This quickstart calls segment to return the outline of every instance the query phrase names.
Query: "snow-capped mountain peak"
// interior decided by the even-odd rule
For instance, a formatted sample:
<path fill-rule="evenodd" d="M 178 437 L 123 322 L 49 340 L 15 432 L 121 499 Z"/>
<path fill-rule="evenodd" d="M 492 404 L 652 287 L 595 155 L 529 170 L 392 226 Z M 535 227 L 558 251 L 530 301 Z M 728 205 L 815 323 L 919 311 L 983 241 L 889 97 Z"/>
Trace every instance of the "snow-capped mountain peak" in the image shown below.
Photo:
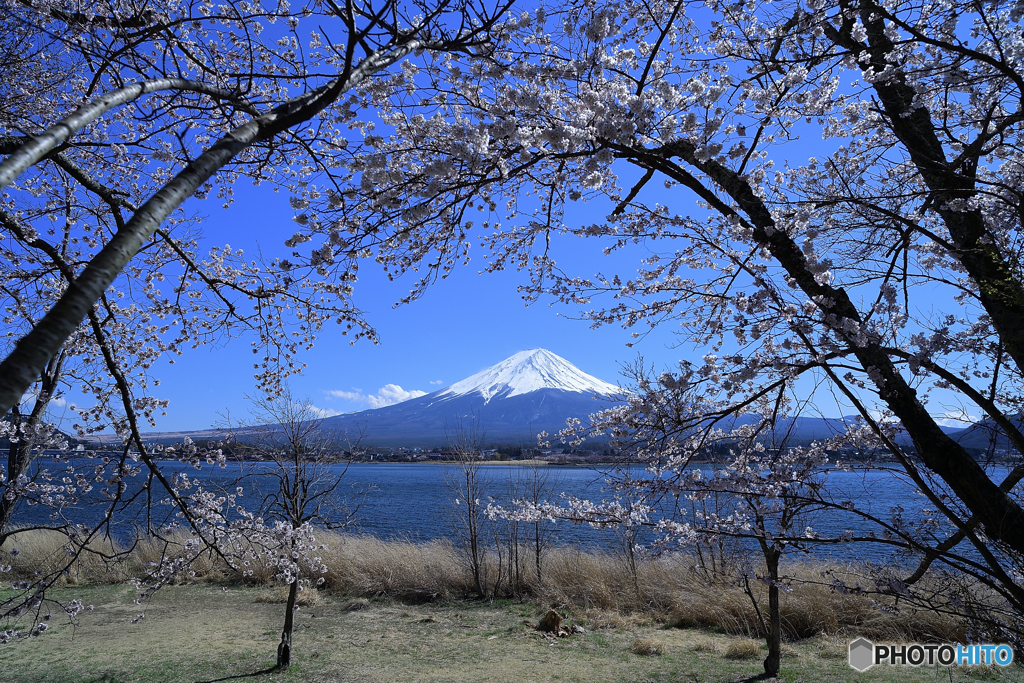
<path fill-rule="evenodd" d="M 477 393 L 482 394 L 486 402 L 497 395 L 504 398 L 525 394 L 544 388 L 606 396 L 620 393 L 619 388 L 584 372 L 568 361 L 544 349 L 534 349 L 520 352 L 489 368 L 447 387 L 438 393 L 438 398 L 450 398 Z"/>

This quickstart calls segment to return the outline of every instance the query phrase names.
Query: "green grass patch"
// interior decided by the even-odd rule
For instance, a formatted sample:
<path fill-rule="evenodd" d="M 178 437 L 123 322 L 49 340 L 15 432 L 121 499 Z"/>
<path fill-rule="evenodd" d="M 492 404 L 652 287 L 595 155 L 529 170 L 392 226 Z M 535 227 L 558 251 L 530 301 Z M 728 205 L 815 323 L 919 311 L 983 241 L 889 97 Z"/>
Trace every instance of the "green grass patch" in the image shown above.
<path fill-rule="evenodd" d="M 409 605 L 389 600 L 372 600 L 360 610 L 345 609 L 346 599 L 330 599 L 296 613 L 294 665 L 286 672 L 265 673 L 274 662 L 284 606 L 266 601 L 260 589 L 200 584 L 167 587 L 141 608 L 133 603 L 136 594 L 126 586 L 90 586 L 62 588 L 57 597 L 76 597 L 96 606 L 75 627 L 54 616 L 54 627 L 42 635 L 0 647 L 0 681 L 7 683 L 78 683 L 82 681 L 109 683 L 191 683 L 230 678 L 235 681 L 480 681 L 669 681 L 732 682 L 750 680 L 762 672 L 761 657 L 741 659 L 727 657 L 743 638 L 694 629 L 663 629 L 663 624 L 646 620 L 601 623 L 593 618 L 586 634 L 562 638 L 549 638 L 524 625 L 524 605 L 457 602 Z M 1024 669 L 1017 666 L 997 671 L 900 667 L 874 669 L 859 675 L 846 665 L 844 639 L 815 638 L 786 645 L 781 681 L 801 681 L 977 681 L 982 679 L 1024 681 Z M 646 639 L 659 643 L 659 655 L 642 654 L 636 643 Z M 142 609 L 147 618 L 133 626 L 128 621 Z M 527 618 L 537 621 L 540 610 L 531 610 Z"/>

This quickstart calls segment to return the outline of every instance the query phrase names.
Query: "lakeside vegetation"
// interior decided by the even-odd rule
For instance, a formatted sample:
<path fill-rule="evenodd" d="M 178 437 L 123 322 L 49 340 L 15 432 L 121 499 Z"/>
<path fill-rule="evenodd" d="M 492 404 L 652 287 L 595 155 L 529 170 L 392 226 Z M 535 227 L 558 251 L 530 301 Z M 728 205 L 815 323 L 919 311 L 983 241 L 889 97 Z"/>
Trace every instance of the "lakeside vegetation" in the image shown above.
<path fill-rule="evenodd" d="M 490 600 L 469 599 L 475 592 L 474 578 L 450 541 L 416 543 L 320 532 L 327 572 L 320 588 L 304 587 L 296 616 L 296 663 L 283 680 L 333 680 L 349 665 L 358 673 L 344 680 L 743 680 L 759 673 L 764 652 L 763 628 L 757 611 L 765 609 L 767 590 L 751 580 L 748 594 L 723 567 L 704 568 L 694 555 L 642 557 L 633 566 L 621 555 L 562 547 L 544 553 L 542 581 L 538 582 L 530 553 L 523 551 L 514 577 L 489 553 L 483 560 Z M 143 573 L 168 550 L 150 538 L 138 541 L 126 561 L 108 564 L 101 557 L 116 549 L 106 541 L 81 554 L 50 597 L 81 599 L 96 606 L 78 619 L 79 629 L 55 617 L 52 629 L 37 639 L 23 639 L 0 652 L 0 669 L 21 672 L 15 682 L 41 675 L 40 670 L 19 664 L 48 647 L 45 680 L 149 681 L 253 674 L 270 666 L 287 590 L 274 581 L 274 568 L 255 565 L 245 579 L 209 553 L 193 563 L 192 572 L 137 606 L 129 578 Z M 833 590 L 833 579 L 853 586 L 867 578 L 865 567 L 798 560 L 783 566 L 793 590 L 782 594 L 781 608 L 785 642 L 783 680 L 849 680 L 845 646 L 854 637 L 903 642 L 965 641 L 964 625 L 952 616 L 899 604 L 898 600 Z M 11 559 L 11 579 L 27 579 L 60 564 L 67 539 L 54 532 L 35 531 L 18 535 L 19 555 Z M 587 632 L 565 638 L 546 638 L 523 622 L 536 620 L 548 609 L 554 609 L 568 622 L 582 626 Z M 1005 671 L 987 667 L 955 669 L 949 676 L 1019 680 L 1024 671 L 1017 664 Z M 900 668 L 900 680 L 933 680 L 943 670 Z M 158 644 L 143 666 L 132 662 L 153 638 Z M 862 680 L 891 680 L 893 673 L 875 670 Z M 128 623 L 141 611 L 148 615 L 140 625 Z M 183 655 L 198 662 L 196 670 L 179 660 Z M 372 640 L 372 652 L 361 648 Z"/>
<path fill-rule="evenodd" d="M 671 628 L 644 616 L 572 614 L 573 621 L 584 626 L 586 633 L 556 640 L 532 630 L 522 622 L 537 619 L 539 612 L 532 603 L 461 601 L 413 604 L 386 598 L 352 599 L 323 593 L 296 614 L 296 648 L 290 669 L 271 673 L 284 593 L 281 589 L 200 583 L 168 587 L 147 608 L 148 619 L 137 625 L 126 625 L 138 610 L 129 586 L 102 585 L 60 590 L 61 595 L 77 595 L 96 605 L 92 621 L 75 630 L 63 624 L 43 636 L 0 650 L 0 666 L 5 683 L 190 683 L 222 680 L 329 682 L 344 681 L 453 681 L 485 683 L 535 681 L 698 681 L 705 683 L 751 680 L 764 656 L 763 644 L 744 637 L 694 629 Z M 821 637 L 787 644 L 781 679 L 789 681 L 849 682 L 854 672 L 846 666 L 846 640 L 835 637 Z M 955 668 L 951 675 L 928 668 L 897 667 L 898 680 L 911 682 L 944 681 L 1000 680 L 1000 672 Z M 892 681 L 894 670 L 874 668 L 855 678 L 866 683 Z M 661 654 L 642 654 L 655 645 Z"/>
<path fill-rule="evenodd" d="M 295 652 L 290 669 L 270 673 L 279 634 L 283 590 L 274 588 L 203 583 L 168 587 L 147 606 L 147 620 L 129 627 L 128 622 L 138 610 L 130 586 L 100 585 L 62 589 L 60 595 L 82 597 L 97 608 L 78 630 L 62 624 L 43 636 L 0 649 L 0 670 L 5 683 L 190 683 L 219 680 L 316 682 L 359 681 L 454 681 L 480 683 L 539 681 L 677 681 L 719 683 L 752 680 L 760 670 L 764 644 L 745 637 L 698 629 L 670 628 L 644 615 L 572 614 L 572 620 L 587 629 L 585 634 L 552 640 L 522 623 L 538 619 L 539 609 L 529 603 L 448 600 L 434 603 L 412 604 L 388 598 L 354 599 L 323 593 L 296 614 Z M 1004 672 L 983 667 L 943 669 L 906 667 L 874 668 L 858 675 L 846 665 L 846 638 L 823 636 L 786 644 L 780 680 L 822 683 L 905 681 L 909 683 L 1019 680 L 1019 670 Z M 654 646 L 660 653 L 642 654 Z"/>

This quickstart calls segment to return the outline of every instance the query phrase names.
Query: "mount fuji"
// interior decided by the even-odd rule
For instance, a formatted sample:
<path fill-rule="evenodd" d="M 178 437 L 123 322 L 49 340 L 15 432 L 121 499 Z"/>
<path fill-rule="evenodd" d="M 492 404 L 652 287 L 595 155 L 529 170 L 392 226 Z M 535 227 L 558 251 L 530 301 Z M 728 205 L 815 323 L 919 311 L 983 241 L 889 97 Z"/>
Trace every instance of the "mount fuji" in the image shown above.
<path fill-rule="evenodd" d="M 364 443 L 387 446 L 438 446 L 446 443 L 445 428 L 461 418 L 466 426 L 475 416 L 488 443 L 511 443 L 534 444 L 538 433 L 544 430 L 552 434 L 565 427 L 567 418 L 584 418 L 591 413 L 615 404 L 622 391 L 616 386 L 586 373 L 565 359 L 543 348 L 520 352 L 480 372 L 435 392 L 386 407 L 331 417 L 324 420 L 324 429 L 355 434 L 362 430 Z"/>

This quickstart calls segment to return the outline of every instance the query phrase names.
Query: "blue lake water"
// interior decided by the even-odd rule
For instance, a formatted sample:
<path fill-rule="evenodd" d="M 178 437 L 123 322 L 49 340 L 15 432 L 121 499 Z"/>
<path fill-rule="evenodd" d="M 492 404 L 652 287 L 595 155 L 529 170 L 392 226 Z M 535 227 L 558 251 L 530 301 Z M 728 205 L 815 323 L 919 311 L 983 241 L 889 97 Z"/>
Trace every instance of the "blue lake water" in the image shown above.
<path fill-rule="evenodd" d="M 357 464 L 326 467 L 323 481 L 334 481 L 345 472 L 330 501 L 336 505 L 335 519 L 342 520 L 346 508 L 357 507 L 348 530 L 389 539 L 399 538 L 422 541 L 452 536 L 452 513 L 457 495 L 447 482 L 460 474 L 456 466 L 445 464 Z M 484 501 L 509 506 L 514 495 L 525 496 L 535 475 L 545 478 L 541 499 L 561 503 L 563 494 L 596 501 L 611 498 L 614 494 L 603 471 L 571 466 L 521 466 L 483 465 L 479 468 Z M 892 518 L 893 510 L 902 508 L 907 519 L 918 519 L 927 501 L 892 472 L 874 469 L 857 471 L 828 470 L 824 472 L 828 490 L 837 501 L 849 500 L 862 510 L 886 521 Z M 272 464 L 230 463 L 224 468 L 205 466 L 199 471 L 174 461 L 162 463 L 167 476 L 183 471 L 202 481 L 205 487 L 232 490 L 241 483 L 245 492 L 239 502 L 252 506 L 276 484 L 271 477 L 252 475 L 239 481 L 240 475 L 274 471 Z M 560 521 L 548 522 L 552 544 L 598 548 L 617 548 L 619 535 L 614 531 Z M 821 535 L 837 535 L 848 529 L 860 535 L 883 530 L 862 519 L 841 511 L 819 513 L 800 521 L 800 529 L 809 524 Z M 156 514 L 147 518 L 146 494 L 140 495 L 112 529 L 114 535 L 132 535 L 136 526 L 161 525 L 171 513 L 168 507 L 155 506 Z M 816 548 L 814 555 L 846 560 L 869 559 L 884 562 L 890 551 L 882 544 L 842 545 Z M 80 504 L 64 513 L 67 519 L 94 525 L 102 519 L 103 509 L 97 498 L 92 504 Z M 15 524 L 45 523 L 50 511 L 41 506 L 22 506 L 15 514 Z M 62 463 L 44 462 L 40 465 L 56 474 L 64 470 Z M 649 546 L 655 539 L 649 530 L 642 533 L 638 542 Z M 128 494 L 141 490 L 141 476 L 128 485 Z M 89 459 L 74 459 L 76 468 L 90 465 Z M 632 468 L 632 477 L 648 476 L 641 468 Z M 154 488 L 154 499 L 162 497 L 160 488 Z"/>

